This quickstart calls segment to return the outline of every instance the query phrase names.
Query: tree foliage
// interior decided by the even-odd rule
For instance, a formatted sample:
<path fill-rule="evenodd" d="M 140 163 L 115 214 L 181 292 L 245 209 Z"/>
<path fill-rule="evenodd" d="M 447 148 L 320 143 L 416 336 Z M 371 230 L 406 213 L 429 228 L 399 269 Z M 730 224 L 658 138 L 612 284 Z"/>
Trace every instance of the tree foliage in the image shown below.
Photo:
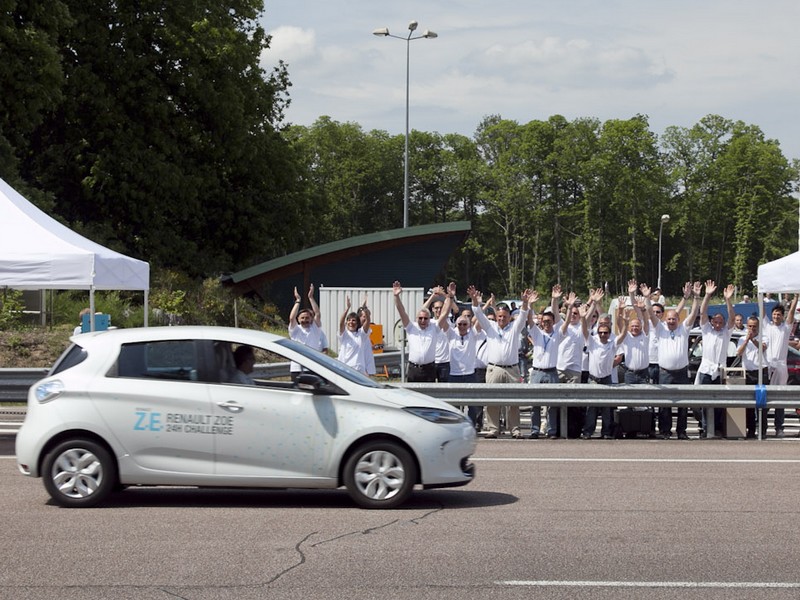
<path fill-rule="evenodd" d="M 289 73 L 282 63 L 269 74 L 258 63 L 271 41 L 260 24 L 263 0 L 173 0 L 0 0 L 0 175 L 50 213 L 92 239 L 196 281 L 311 246 L 403 226 L 405 137 L 322 116 L 310 126 L 283 126 L 283 112 L 288 103 Z M 775 140 L 766 139 L 758 126 L 710 114 L 691 127 L 669 127 L 660 136 L 651 130 L 646 115 L 601 122 L 592 118 L 567 119 L 560 115 L 524 123 L 489 114 L 479 123 L 473 136 L 412 131 L 409 137 L 409 213 L 411 226 L 470 219 L 474 232 L 440 276 L 507 297 L 531 285 L 543 291 L 556 282 L 577 291 L 604 285 L 616 293 L 631 276 L 653 284 L 662 276 L 666 294 L 675 293 L 685 280 L 711 278 L 750 292 L 758 264 L 796 250 L 798 161 L 788 161 Z M 662 213 L 671 215 L 663 230 L 663 267 L 659 269 L 659 231 Z M 164 306 L 187 301 L 165 286 Z"/>
<path fill-rule="evenodd" d="M 289 199 L 295 163 L 277 126 L 281 118 L 288 81 L 284 68 L 267 76 L 257 62 L 270 40 L 257 20 L 262 7 L 258 0 L 237 0 L 226 3 L 178 0 L 166 3 L 159 1 L 63 0 L 71 18 L 56 36 L 64 77 L 60 100 L 34 130 L 28 155 L 20 157 L 22 174 L 54 194 L 56 211 L 88 236 L 160 265 L 170 265 L 197 274 L 241 267 L 254 259 L 285 251 L 293 221 L 303 213 Z"/>

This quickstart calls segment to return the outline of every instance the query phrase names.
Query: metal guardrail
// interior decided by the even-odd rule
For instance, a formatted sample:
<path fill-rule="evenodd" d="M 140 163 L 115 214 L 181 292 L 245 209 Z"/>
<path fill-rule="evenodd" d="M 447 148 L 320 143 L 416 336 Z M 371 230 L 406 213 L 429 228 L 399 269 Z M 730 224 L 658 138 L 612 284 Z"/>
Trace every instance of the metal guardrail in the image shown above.
<path fill-rule="evenodd" d="M 471 405 L 497 405 L 552 406 L 567 407 L 571 406 L 688 407 L 741 407 L 754 408 L 756 404 L 756 387 L 741 385 L 664 385 L 642 384 L 635 385 L 621 384 L 603 385 L 581 384 L 494 384 L 407 383 L 398 385 L 460 406 Z M 766 386 L 766 408 L 800 408 L 800 386 Z"/>
<path fill-rule="evenodd" d="M 24 402 L 27 398 L 27 392 L 32 384 L 45 376 L 49 370 L 44 368 L 24 368 L 22 369 L 0 369 L 0 401 L 7 402 Z"/>
<path fill-rule="evenodd" d="M 757 387 L 741 385 L 628 385 L 624 384 L 606 385 L 576 384 L 458 384 L 405 383 L 396 385 L 438 398 L 456 406 L 481 405 L 553 406 L 561 408 L 562 431 L 566 432 L 567 408 L 571 406 L 654 407 L 755 408 L 757 400 Z M 46 374 L 47 369 L 0 369 L 0 401 L 25 401 L 28 387 Z M 766 386 L 758 399 L 762 408 L 800 408 L 800 386 Z M 289 363 L 257 365 L 256 374 L 272 377 L 289 375 Z M 380 371 L 384 364 L 394 369 L 399 363 L 399 352 L 376 354 L 376 365 Z"/>
<path fill-rule="evenodd" d="M 800 389 L 796 386 L 760 386 L 732 385 L 660 385 L 646 384 L 632 385 L 624 384 L 602 385 L 580 384 L 538 384 L 534 385 L 512 384 L 456 384 L 406 383 L 401 386 L 445 401 L 456 406 L 479 405 L 559 407 L 562 437 L 566 437 L 568 429 L 568 407 L 575 406 L 616 407 L 670 407 L 703 408 L 707 410 L 709 435 L 713 436 L 713 408 L 762 408 L 767 410 L 777 408 L 800 409 Z"/>

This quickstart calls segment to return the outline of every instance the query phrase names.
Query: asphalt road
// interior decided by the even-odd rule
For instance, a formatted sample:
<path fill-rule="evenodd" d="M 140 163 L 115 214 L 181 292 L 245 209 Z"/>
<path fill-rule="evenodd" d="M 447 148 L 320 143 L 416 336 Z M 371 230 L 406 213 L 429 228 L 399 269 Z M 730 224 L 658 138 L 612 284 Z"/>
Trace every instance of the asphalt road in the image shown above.
<path fill-rule="evenodd" d="M 465 489 L 418 491 L 402 511 L 370 511 L 355 509 L 344 492 L 153 489 L 132 489 L 116 495 L 101 509 L 63 510 L 49 503 L 41 482 L 18 475 L 7 439 L 0 444 L 0 509 L 3 541 L 0 545 L 0 598 L 183 599 L 430 599 L 501 598 L 797 599 L 800 595 L 797 549 L 800 545 L 800 440 L 736 441 L 714 440 L 675 441 L 481 440 L 476 457 L 478 479 Z"/>

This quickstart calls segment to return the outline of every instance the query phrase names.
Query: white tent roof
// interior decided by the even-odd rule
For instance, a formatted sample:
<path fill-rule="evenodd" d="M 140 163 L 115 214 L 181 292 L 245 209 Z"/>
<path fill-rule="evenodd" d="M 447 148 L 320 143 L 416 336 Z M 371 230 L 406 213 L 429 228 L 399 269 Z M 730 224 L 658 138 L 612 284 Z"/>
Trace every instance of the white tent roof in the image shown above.
<path fill-rule="evenodd" d="M 18 289 L 85 289 L 112 290 L 149 290 L 149 264 L 108 249 L 76 233 L 58 222 L 29 202 L 0 178 L 0 286 Z"/>
<path fill-rule="evenodd" d="M 800 251 L 794 253 L 781 258 L 759 266 L 757 272 L 757 287 L 759 293 L 777 293 L 800 292 Z"/>

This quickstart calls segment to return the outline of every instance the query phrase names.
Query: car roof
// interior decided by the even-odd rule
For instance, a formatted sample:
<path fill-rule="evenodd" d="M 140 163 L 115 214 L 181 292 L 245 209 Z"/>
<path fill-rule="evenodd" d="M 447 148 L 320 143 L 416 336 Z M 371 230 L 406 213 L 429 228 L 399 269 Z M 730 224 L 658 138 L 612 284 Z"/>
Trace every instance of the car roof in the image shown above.
<path fill-rule="evenodd" d="M 233 341 L 252 344 L 265 344 L 280 341 L 285 337 L 254 329 L 208 326 L 163 326 L 159 327 L 146 327 L 119 329 L 110 329 L 102 331 L 89 332 L 72 336 L 71 340 L 82 346 L 131 343 L 150 341 L 161 341 L 191 339 L 211 339 L 225 341 Z"/>

